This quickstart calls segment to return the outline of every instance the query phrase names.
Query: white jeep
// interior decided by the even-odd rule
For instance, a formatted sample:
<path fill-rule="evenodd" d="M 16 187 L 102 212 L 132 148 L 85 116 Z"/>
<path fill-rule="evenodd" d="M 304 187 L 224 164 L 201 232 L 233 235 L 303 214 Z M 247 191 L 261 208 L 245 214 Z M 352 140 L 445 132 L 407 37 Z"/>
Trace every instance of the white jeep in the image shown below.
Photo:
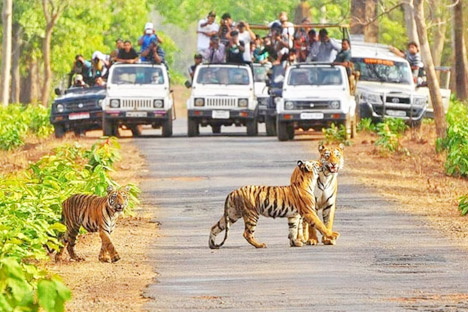
<path fill-rule="evenodd" d="M 345 125 L 346 129 L 347 137 L 354 137 L 356 129 L 356 105 L 355 98 L 350 88 L 347 72 L 345 67 L 337 65 L 315 63 L 298 63 L 300 64 L 290 66 L 286 71 L 283 87 L 282 98 L 277 98 L 277 133 L 279 141 L 286 141 L 294 138 L 294 131 L 297 129 L 310 130 L 308 129 L 320 130 L 324 127 L 330 126 L 333 123 L 337 125 Z"/>
<path fill-rule="evenodd" d="M 202 64 L 197 66 L 191 87 L 191 97 L 187 100 L 188 120 L 188 137 L 198 136 L 200 126 L 211 126 L 213 133 L 221 133 L 221 126 L 227 126 L 234 125 L 247 127 L 247 135 L 254 136 L 258 134 L 257 115 L 257 102 L 254 91 L 254 82 L 251 68 L 247 65 L 221 64 Z"/>
<path fill-rule="evenodd" d="M 387 117 L 400 118 L 411 124 L 418 124 L 425 114 L 428 106 L 428 96 L 422 93 L 414 82 L 411 69 L 409 63 L 404 59 L 390 52 L 388 46 L 384 45 L 359 42 L 353 42 L 351 53 L 355 71 L 360 73 L 356 93 L 359 104 L 359 113 L 361 118 L 370 118 L 379 121 Z"/>
<path fill-rule="evenodd" d="M 158 128 L 162 127 L 162 136 L 167 137 L 172 136 L 173 106 L 173 101 L 166 65 L 159 65 L 143 63 L 138 64 L 115 64 L 111 67 L 107 84 L 107 93 L 104 107 L 103 128 L 104 135 L 118 135 L 118 130 L 119 126 L 124 126 L 130 129 L 135 137 L 141 135 L 141 125 L 150 125 L 154 128 Z"/>

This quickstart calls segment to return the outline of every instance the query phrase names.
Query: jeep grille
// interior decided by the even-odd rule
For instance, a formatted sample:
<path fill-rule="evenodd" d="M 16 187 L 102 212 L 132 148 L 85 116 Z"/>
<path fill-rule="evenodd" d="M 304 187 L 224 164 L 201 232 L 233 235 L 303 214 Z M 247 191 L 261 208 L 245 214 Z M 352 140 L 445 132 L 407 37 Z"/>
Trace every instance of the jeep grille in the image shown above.
<path fill-rule="evenodd" d="M 135 109 L 152 109 L 153 107 L 153 99 L 122 99 L 121 102 L 121 108 L 126 109 L 126 108 Z"/>
<path fill-rule="evenodd" d="M 236 98 L 230 98 L 225 97 L 221 98 L 206 98 L 206 107 L 237 107 L 237 103 L 238 99 Z"/>

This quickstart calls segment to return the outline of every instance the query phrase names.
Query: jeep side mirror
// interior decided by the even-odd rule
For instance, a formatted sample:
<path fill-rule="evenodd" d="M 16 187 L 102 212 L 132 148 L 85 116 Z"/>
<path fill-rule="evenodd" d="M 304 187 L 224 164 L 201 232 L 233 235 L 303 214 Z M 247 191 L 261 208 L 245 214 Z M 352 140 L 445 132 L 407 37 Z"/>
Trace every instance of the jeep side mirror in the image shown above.
<path fill-rule="evenodd" d="M 54 89 L 55 94 L 59 96 L 63 94 L 61 89 L 59 88 L 55 88 L 55 91 Z"/>
<path fill-rule="evenodd" d="M 187 80 L 184 82 L 185 87 L 187 88 L 191 88 L 192 86 L 191 82 Z"/>

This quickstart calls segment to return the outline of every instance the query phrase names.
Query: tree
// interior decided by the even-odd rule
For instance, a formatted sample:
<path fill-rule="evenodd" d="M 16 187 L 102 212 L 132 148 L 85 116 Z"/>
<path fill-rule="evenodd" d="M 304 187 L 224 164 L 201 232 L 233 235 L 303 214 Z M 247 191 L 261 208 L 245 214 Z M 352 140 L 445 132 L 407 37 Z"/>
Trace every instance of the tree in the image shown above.
<path fill-rule="evenodd" d="M 351 0 L 351 20 L 350 24 L 351 30 L 351 34 L 358 34 L 364 36 L 365 41 L 370 42 L 378 42 L 378 35 L 379 29 L 377 19 L 377 0 Z"/>
<path fill-rule="evenodd" d="M 424 0 L 414 0 L 414 15 L 421 47 L 420 48 L 422 57 L 425 63 L 425 68 L 427 75 L 428 86 L 434 111 L 434 115 L 436 128 L 437 137 L 442 138 L 446 136 L 446 125 L 445 116 L 439 84 L 436 73 L 428 39 L 427 29 L 424 12 Z"/>
<path fill-rule="evenodd" d="M 454 50 L 453 48 L 454 55 L 455 87 L 457 99 L 464 100 L 468 99 L 468 66 L 467 57 L 464 34 L 465 27 L 464 23 L 463 8 L 463 1 L 453 0 L 453 40 Z"/>
<path fill-rule="evenodd" d="M 70 4 L 70 0 L 42 0 L 42 7 L 45 20 L 46 21 L 45 34 L 42 47 L 44 66 L 44 81 L 42 89 L 42 94 L 41 99 L 42 105 L 46 106 L 48 104 L 52 80 L 51 59 L 51 46 L 52 34 L 57 21 L 64 11 L 68 6 Z"/>
<path fill-rule="evenodd" d="M 409 42 L 415 42 L 419 45 L 419 39 L 417 31 L 416 23 L 414 17 L 414 11 L 413 0 L 408 0 L 405 2 L 403 2 L 404 16 L 406 28 L 406 32 L 409 40 Z"/>
<path fill-rule="evenodd" d="M 2 16 L 3 28 L 2 56 L 2 73 L 1 77 L 2 81 L 2 102 L 4 106 L 7 106 L 9 102 L 10 75 L 11 65 L 12 41 L 12 0 L 4 0 L 3 5 L 3 12 Z"/>

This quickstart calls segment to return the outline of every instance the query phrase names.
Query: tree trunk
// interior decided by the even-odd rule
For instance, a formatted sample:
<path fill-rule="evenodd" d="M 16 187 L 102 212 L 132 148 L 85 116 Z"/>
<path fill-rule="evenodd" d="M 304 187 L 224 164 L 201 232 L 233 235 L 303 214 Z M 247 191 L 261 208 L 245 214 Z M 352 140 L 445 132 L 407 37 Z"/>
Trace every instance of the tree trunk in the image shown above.
<path fill-rule="evenodd" d="M 406 26 L 407 34 L 408 37 L 410 42 L 412 41 L 417 43 L 419 47 L 419 38 L 418 36 L 416 24 L 414 16 L 414 11 L 413 0 L 409 0 L 403 4 L 404 12 L 404 17 Z"/>
<path fill-rule="evenodd" d="M 22 29 L 19 24 L 15 23 L 13 26 L 13 33 L 14 33 L 12 45 L 13 45 L 12 58 L 12 78 L 11 103 L 20 103 L 21 78 L 20 73 L 20 63 L 22 40 L 21 41 L 22 33 Z"/>
<path fill-rule="evenodd" d="M 31 59 L 29 63 L 29 74 L 28 78 L 29 90 L 29 98 L 27 102 L 27 103 L 36 104 L 38 103 L 39 95 L 39 82 L 38 84 L 39 77 L 38 72 L 39 68 L 38 67 L 37 60 L 35 59 Z"/>
<path fill-rule="evenodd" d="M 366 20 L 366 1 L 364 0 L 352 0 L 351 3 L 351 12 L 350 33 L 354 35 L 360 35 L 364 36 L 364 31 L 365 33 L 364 27 Z"/>
<path fill-rule="evenodd" d="M 43 41 L 43 45 L 42 49 L 43 53 L 44 69 L 44 80 L 42 90 L 41 102 L 43 106 L 48 106 L 48 103 L 50 94 L 50 90 L 52 81 L 51 58 L 51 42 L 53 29 L 54 25 L 50 23 L 48 23 L 46 28 L 45 37 Z"/>
<path fill-rule="evenodd" d="M 454 67 L 455 85 L 456 95 L 458 99 L 462 100 L 466 100 L 468 97 L 468 66 L 466 50 L 465 46 L 464 29 L 464 22 L 462 1 L 453 0 L 454 4 L 453 11 L 453 21 L 454 61 L 455 66 Z"/>
<path fill-rule="evenodd" d="M 434 115 L 437 135 L 440 139 L 446 136 L 446 123 L 442 100 L 439 84 L 435 70 L 428 40 L 427 29 L 424 13 L 424 0 L 414 0 L 414 14 L 419 38 L 421 47 L 421 55 L 425 63 L 425 68 L 427 75 L 428 86 L 434 111 Z"/>
<path fill-rule="evenodd" d="M 373 20 L 373 22 L 369 24 L 366 25 L 364 31 L 365 41 L 368 42 L 376 43 L 378 42 L 378 38 L 379 30 L 377 18 L 378 8 L 378 0 L 367 0 L 365 6 L 365 14 L 366 22 Z"/>
<path fill-rule="evenodd" d="M 10 80 L 11 61 L 12 39 L 12 0 L 4 0 L 3 5 L 3 13 L 2 17 L 3 31 L 2 54 L 2 72 L 1 76 L 2 86 L 2 98 L 1 100 L 4 106 L 7 106 L 9 102 Z"/>

